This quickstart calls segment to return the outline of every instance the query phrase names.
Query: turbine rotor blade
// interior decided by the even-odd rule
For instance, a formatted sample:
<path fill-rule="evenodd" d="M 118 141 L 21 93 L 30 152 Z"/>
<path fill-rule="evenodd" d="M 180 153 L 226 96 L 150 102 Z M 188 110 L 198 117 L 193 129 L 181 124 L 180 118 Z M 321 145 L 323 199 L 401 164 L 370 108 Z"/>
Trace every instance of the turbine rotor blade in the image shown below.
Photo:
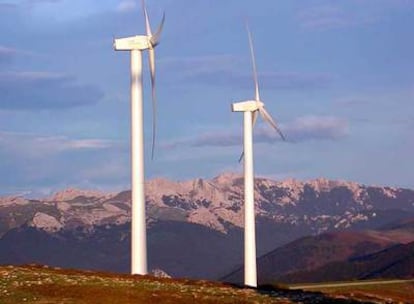
<path fill-rule="evenodd" d="M 148 37 L 151 37 L 152 35 L 149 19 L 148 14 L 146 9 L 145 0 L 142 0 L 142 7 L 144 14 L 146 26 L 146 33 Z"/>
<path fill-rule="evenodd" d="M 258 111 L 254 111 L 252 114 L 252 127 L 253 129 L 257 121 L 258 115 Z M 244 157 L 244 150 L 241 154 L 241 156 L 239 158 L 238 162 L 240 163 Z"/>
<path fill-rule="evenodd" d="M 153 115 L 152 136 L 152 150 L 151 159 L 155 158 L 154 157 L 155 146 L 156 136 L 157 114 L 157 104 L 155 88 L 155 52 L 154 48 L 150 48 L 148 51 L 149 64 L 150 68 L 151 81 L 152 93 L 152 99 Z"/>
<path fill-rule="evenodd" d="M 155 34 L 151 36 L 150 40 L 152 45 L 155 46 L 159 43 L 159 41 L 163 28 L 165 20 L 165 13 L 163 13 L 163 16 L 160 24 Z"/>
<path fill-rule="evenodd" d="M 246 27 L 248 35 L 249 43 L 250 50 L 253 68 L 253 76 L 255 84 L 255 100 L 258 101 L 260 100 L 259 89 L 258 80 L 256 63 L 252 36 L 248 23 L 246 21 Z"/>
<path fill-rule="evenodd" d="M 254 128 L 257 121 L 258 115 L 258 111 L 254 111 L 252 114 L 252 128 Z"/>
<path fill-rule="evenodd" d="M 243 151 L 240 156 L 238 161 L 239 163 L 243 160 L 244 156 L 244 151 Z"/>
<path fill-rule="evenodd" d="M 264 107 L 260 107 L 259 110 L 260 113 L 263 118 L 266 122 L 270 124 L 270 126 L 274 128 L 284 141 L 286 141 L 286 138 L 278 127 L 276 123 L 271 116 Z"/>

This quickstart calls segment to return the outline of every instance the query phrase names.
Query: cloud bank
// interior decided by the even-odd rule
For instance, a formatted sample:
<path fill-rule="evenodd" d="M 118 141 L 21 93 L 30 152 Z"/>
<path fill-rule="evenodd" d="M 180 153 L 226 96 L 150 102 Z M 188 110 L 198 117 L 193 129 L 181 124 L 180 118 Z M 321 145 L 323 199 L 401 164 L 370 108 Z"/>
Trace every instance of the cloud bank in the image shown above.
<path fill-rule="evenodd" d="M 91 150 L 100 150 L 114 148 L 117 144 L 112 141 L 100 139 L 73 139 L 66 136 L 44 136 L 27 133 L 5 132 L 0 130 L 0 150 L 10 155 L 27 157 L 30 158 L 44 158 L 44 157 L 70 151 L 73 152 Z"/>
<path fill-rule="evenodd" d="M 99 88 L 88 85 L 83 85 L 75 83 L 75 79 L 67 75 L 63 74 L 44 72 L 9 72 L 5 73 L 0 73 L 0 94 L 2 97 L 0 100 L 0 109 L 15 110 L 31 110 L 35 111 L 48 109 L 53 110 L 70 108 L 94 104 L 98 102 L 103 97 L 103 93 Z"/>
<path fill-rule="evenodd" d="M 17 52 L 17 50 L 11 48 L 5 47 L 0 45 L 0 66 L 6 64 L 8 64 L 12 61 L 15 56 Z"/>
<path fill-rule="evenodd" d="M 162 61 L 161 64 L 164 69 L 168 71 L 175 71 L 174 77 L 171 77 L 171 81 L 184 83 L 208 85 L 212 86 L 235 87 L 245 89 L 250 89 L 253 85 L 253 75 L 250 60 L 246 66 L 247 58 L 243 59 L 242 57 L 229 55 L 219 55 L 215 56 L 205 56 L 186 58 L 170 58 Z M 267 89 L 307 89 L 325 87 L 332 83 L 335 79 L 334 75 L 327 73 L 309 73 L 286 71 L 276 71 L 260 72 L 259 70 L 258 75 L 260 86 Z M 243 66 L 243 70 L 239 69 Z"/>
<path fill-rule="evenodd" d="M 296 143 L 314 140 L 339 140 L 345 137 L 349 134 L 349 129 L 348 122 L 344 119 L 332 116 L 304 116 L 296 119 L 288 123 L 280 125 L 281 130 L 287 138 L 287 141 Z M 176 148 L 188 146 L 193 147 L 223 147 L 240 146 L 242 143 L 242 135 L 241 130 L 238 132 L 234 130 L 221 132 L 216 130 L 213 132 L 206 132 L 193 137 L 184 138 L 162 144 L 165 147 L 172 148 Z M 254 141 L 257 143 L 274 143 L 282 140 L 274 130 L 267 126 L 262 125 L 255 128 Z"/>

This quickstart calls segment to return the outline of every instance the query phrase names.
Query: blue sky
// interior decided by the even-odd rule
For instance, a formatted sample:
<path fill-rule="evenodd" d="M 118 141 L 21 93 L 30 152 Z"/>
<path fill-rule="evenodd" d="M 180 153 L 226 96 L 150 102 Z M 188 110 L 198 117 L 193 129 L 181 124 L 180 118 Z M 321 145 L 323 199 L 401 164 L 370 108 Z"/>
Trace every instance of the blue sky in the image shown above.
<path fill-rule="evenodd" d="M 147 60 L 144 56 L 146 165 L 146 178 L 165 177 L 179 180 L 201 177 L 209 178 L 226 171 L 242 172 L 242 166 L 237 162 L 242 146 L 242 114 L 230 112 L 230 103 L 254 97 L 252 71 L 244 20 L 249 19 L 255 46 L 262 99 L 289 140 L 282 143 L 267 125 L 259 122 L 255 131 L 255 168 L 257 175 L 280 179 L 286 178 L 307 179 L 321 177 L 356 181 L 363 183 L 414 188 L 414 71 L 414 2 L 409 0 L 279 0 L 209 0 L 146 0 L 154 29 L 166 11 L 166 22 L 161 42 L 157 50 L 157 91 L 159 106 L 158 140 L 155 159 L 150 161 L 151 127 L 150 89 Z M 24 193 L 43 194 L 67 187 L 119 190 L 128 188 L 130 175 L 129 164 L 129 54 L 112 51 L 112 38 L 145 33 L 140 2 L 131 0 L 0 0 L 0 194 Z"/>

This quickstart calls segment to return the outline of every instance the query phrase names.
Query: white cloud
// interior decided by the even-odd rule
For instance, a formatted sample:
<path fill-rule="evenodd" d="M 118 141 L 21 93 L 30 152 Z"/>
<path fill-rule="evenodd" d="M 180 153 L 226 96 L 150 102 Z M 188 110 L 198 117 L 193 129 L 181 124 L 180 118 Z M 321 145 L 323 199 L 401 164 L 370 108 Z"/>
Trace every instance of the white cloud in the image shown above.
<path fill-rule="evenodd" d="M 123 13 L 128 12 L 133 10 L 137 7 L 137 3 L 135 1 L 131 0 L 122 0 L 118 5 L 116 10 L 119 12 Z"/>
<path fill-rule="evenodd" d="M 300 117 L 285 126 L 286 132 L 294 141 L 303 141 L 313 139 L 329 139 L 334 140 L 339 139 L 344 137 L 349 134 L 349 129 L 348 122 L 344 119 L 338 117 L 332 116 L 312 116 L 308 116 Z"/>
<path fill-rule="evenodd" d="M 284 124 L 280 124 L 280 128 L 289 142 L 302 142 L 310 140 L 338 140 L 348 135 L 349 131 L 348 122 L 344 119 L 332 116 L 320 116 L 310 115 L 297 118 L 290 122 Z M 239 130 L 231 130 L 224 131 L 215 129 L 215 130 L 202 133 L 192 137 L 183 138 L 164 143 L 162 147 L 174 148 L 182 146 L 201 147 L 209 146 L 214 147 L 222 147 L 241 146 L 242 142 L 242 135 Z M 255 143 L 272 143 L 280 140 L 279 135 L 272 129 L 266 125 L 256 126 L 254 138 Z"/>
<path fill-rule="evenodd" d="M 0 55 L 4 55 L 3 54 L 7 55 L 16 53 L 16 50 L 12 48 L 10 48 L 3 46 L 0 45 Z"/>
<path fill-rule="evenodd" d="M 11 62 L 19 51 L 13 48 L 11 48 L 0 45 L 0 64 L 9 63 Z"/>
<path fill-rule="evenodd" d="M 102 139 L 85 139 L 71 138 L 67 136 L 40 136 L 35 134 L 6 132 L 0 131 L 0 158 L 8 161 L 0 162 L 0 184 L 7 192 L 20 193 L 24 190 L 35 190 L 45 188 L 63 188 L 68 186 L 92 188 L 116 185 L 127 185 L 129 178 L 129 158 L 123 143 L 115 141 Z"/>
<path fill-rule="evenodd" d="M 52 155 L 62 153 L 68 151 L 93 150 L 98 150 L 110 148 L 116 146 L 117 143 L 113 141 L 100 139 L 72 139 L 65 136 L 42 136 L 26 133 L 2 132 L 0 130 L 0 150 L 1 150 L 10 155 L 19 156 L 32 159 L 35 158 L 43 158 L 48 155 Z"/>

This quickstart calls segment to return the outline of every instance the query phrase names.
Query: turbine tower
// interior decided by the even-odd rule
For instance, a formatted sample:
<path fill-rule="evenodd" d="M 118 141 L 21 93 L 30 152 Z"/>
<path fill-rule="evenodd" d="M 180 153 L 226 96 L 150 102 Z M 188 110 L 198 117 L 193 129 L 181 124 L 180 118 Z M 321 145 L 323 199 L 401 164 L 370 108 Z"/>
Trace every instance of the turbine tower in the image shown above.
<path fill-rule="evenodd" d="M 146 35 L 139 35 L 125 38 L 115 39 L 113 44 L 115 51 L 130 51 L 131 55 L 131 162 L 132 166 L 131 175 L 132 221 L 131 226 L 131 274 L 147 274 L 146 218 L 145 211 L 144 178 L 144 151 L 143 106 L 142 59 L 142 52 L 148 49 L 148 54 L 151 77 L 153 110 L 152 159 L 154 154 L 154 148 L 156 133 L 156 109 L 155 86 L 155 53 L 154 48 L 158 45 L 165 19 L 164 14 L 160 25 L 156 33 L 152 34 L 144 0 L 142 0 L 142 5 L 145 19 L 146 29 Z"/>
<path fill-rule="evenodd" d="M 251 100 L 234 103 L 232 105 L 232 112 L 244 112 L 244 151 L 239 161 L 244 157 L 244 192 L 245 202 L 244 225 L 244 285 L 252 287 L 257 287 L 256 245 L 255 228 L 254 188 L 253 152 L 253 128 L 256 122 L 259 112 L 265 122 L 269 123 L 272 128 L 276 130 L 283 140 L 285 140 L 284 136 L 273 119 L 264 107 L 264 103 L 260 99 L 259 90 L 255 59 L 252 38 L 248 25 L 246 23 L 253 68 L 253 74 L 255 85 L 255 99 Z"/>

